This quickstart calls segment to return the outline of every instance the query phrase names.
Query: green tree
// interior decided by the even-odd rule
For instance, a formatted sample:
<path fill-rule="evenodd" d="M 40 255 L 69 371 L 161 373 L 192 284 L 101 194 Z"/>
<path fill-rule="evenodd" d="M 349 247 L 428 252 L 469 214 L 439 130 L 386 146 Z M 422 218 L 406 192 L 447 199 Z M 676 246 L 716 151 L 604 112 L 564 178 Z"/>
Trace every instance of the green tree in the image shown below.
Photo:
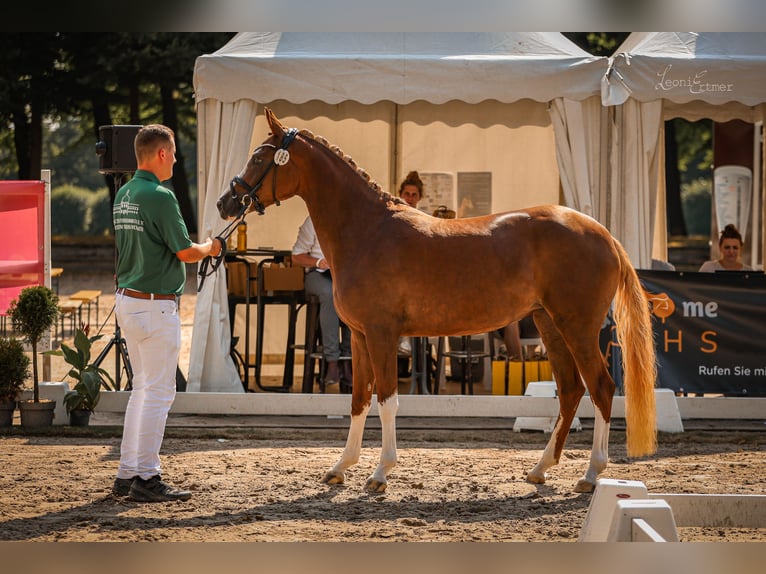
<path fill-rule="evenodd" d="M 16 175 L 17 179 L 39 179 L 43 141 L 43 120 L 51 111 L 61 108 L 60 87 L 61 72 L 57 65 L 59 53 L 59 35 L 54 33 L 7 33 L 0 35 L 0 128 L 10 130 L 15 151 Z"/>
<path fill-rule="evenodd" d="M 193 176 L 196 170 L 187 168 L 187 152 L 196 150 L 196 117 L 193 93 L 193 70 L 197 56 L 217 50 L 232 37 L 231 33 L 65 33 L 7 34 L 0 36 L 0 178 L 37 179 L 44 157 L 48 166 L 57 164 L 63 168 L 55 173 L 55 184 L 92 185 L 98 164 L 94 146 L 98 138 L 99 127 L 106 125 L 163 123 L 173 128 L 177 135 L 178 161 L 174 172 L 173 187 L 189 230 L 196 232 L 196 219 L 191 198 L 189 172 Z M 114 177 L 100 176 L 113 198 Z"/>

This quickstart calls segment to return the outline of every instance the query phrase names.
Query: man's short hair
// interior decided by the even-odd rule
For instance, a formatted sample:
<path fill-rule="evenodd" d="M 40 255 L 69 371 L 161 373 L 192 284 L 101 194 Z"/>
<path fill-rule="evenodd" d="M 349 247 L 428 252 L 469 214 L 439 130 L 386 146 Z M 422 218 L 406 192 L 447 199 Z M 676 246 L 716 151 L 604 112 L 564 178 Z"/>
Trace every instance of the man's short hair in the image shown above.
<path fill-rule="evenodd" d="M 159 148 L 175 140 L 173 130 L 166 126 L 159 124 L 150 124 L 142 127 L 136 135 L 134 142 L 134 147 L 136 156 L 139 161 L 144 158 L 152 154 Z"/>

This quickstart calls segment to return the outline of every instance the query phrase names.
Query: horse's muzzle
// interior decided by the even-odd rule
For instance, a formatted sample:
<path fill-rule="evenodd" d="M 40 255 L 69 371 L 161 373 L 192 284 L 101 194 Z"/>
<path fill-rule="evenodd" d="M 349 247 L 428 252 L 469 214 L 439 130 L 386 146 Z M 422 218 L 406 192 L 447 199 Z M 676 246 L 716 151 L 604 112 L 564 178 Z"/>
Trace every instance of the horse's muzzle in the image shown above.
<path fill-rule="evenodd" d="M 235 216 L 239 206 L 235 204 L 230 198 L 226 197 L 227 198 L 222 198 L 217 201 L 216 206 L 222 219 L 228 219 Z"/>

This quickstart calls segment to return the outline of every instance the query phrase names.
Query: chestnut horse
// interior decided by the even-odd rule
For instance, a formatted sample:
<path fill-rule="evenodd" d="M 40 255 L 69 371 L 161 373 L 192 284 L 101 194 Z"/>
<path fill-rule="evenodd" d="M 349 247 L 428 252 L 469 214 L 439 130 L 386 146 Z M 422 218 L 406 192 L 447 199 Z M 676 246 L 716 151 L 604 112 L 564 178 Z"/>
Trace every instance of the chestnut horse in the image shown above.
<path fill-rule="evenodd" d="M 297 195 L 304 200 L 333 275 L 334 301 L 339 316 L 352 330 L 353 383 L 350 428 L 343 454 L 322 480 L 327 484 L 343 483 L 346 470 L 359 460 L 366 417 L 376 391 L 382 430 L 382 447 L 378 465 L 365 484 L 368 491 L 381 492 L 387 487 L 387 476 L 397 461 L 395 419 L 398 407 L 397 344 L 400 336 L 466 335 L 493 331 L 532 313 L 550 359 L 557 387 L 560 411 L 556 425 L 539 462 L 527 475 L 528 482 L 544 484 L 547 470 L 558 462 L 575 413 L 586 388 L 595 407 L 594 437 L 589 465 L 574 490 L 590 493 L 606 465 L 612 400 L 616 388 L 599 347 L 599 332 L 612 303 L 623 359 L 628 456 L 639 457 L 656 452 L 655 351 L 648 304 L 636 273 L 620 243 L 596 220 L 566 207 L 551 205 L 464 219 L 440 219 L 421 212 L 387 193 L 337 147 L 306 130 L 285 129 L 269 108 L 265 109 L 271 135 L 256 148 L 245 167 L 217 200 L 221 217 L 231 219 Z"/>

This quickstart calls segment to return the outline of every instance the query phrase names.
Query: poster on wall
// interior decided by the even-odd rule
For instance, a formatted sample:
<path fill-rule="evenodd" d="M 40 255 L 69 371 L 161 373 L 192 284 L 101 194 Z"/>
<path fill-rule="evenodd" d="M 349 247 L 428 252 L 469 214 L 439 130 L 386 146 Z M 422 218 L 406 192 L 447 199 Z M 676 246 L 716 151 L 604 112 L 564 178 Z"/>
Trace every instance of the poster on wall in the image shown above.
<path fill-rule="evenodd" d="M 449 172 L 420 172 L 419 174 L 423 183 L 424 191 L 423 196 L 418 206 L 424 212 L 431 214 L 440 206 L 446 206 L 448 209 L 455 210 L 455 203 L 454 174 Z"/>
<path fill-rule="evenodd" d="M 457 177 L 457 218 L 468 217 L 490 214 L 492 205 L 492 176 L 491 172 L 458 172 Z"/>

